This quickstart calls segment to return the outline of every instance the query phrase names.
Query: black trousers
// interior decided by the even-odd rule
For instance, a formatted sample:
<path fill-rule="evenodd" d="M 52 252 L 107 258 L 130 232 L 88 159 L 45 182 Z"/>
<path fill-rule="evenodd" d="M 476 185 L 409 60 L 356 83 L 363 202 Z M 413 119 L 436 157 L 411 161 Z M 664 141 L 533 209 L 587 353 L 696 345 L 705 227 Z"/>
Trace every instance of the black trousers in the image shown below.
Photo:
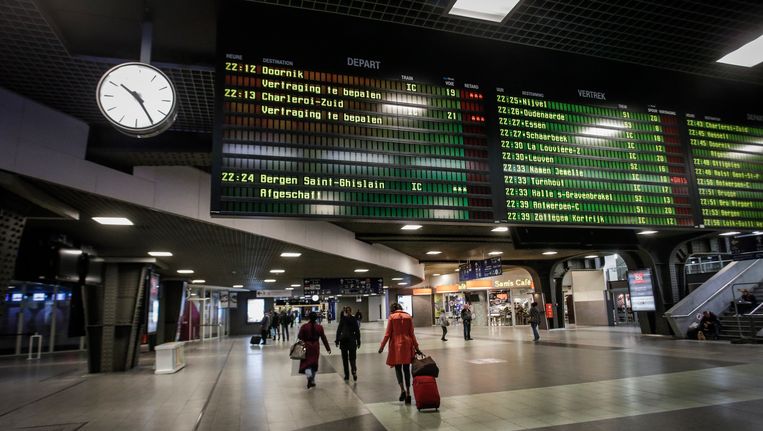
<path fill-rule="evenodd" d="M 289 341 L 289 328 L 288 324 L 284 324 L 281 326 L 282 330 L 282 338 L 286 340 L 287 341 Z"/>
<path fill-rule="evenodd" d="M 266 340 L 268 339 L 270 334 L 268 329 L 265 329 L 261 330 L 261 344 L 266 344 Z"/>
<path fill-rule="evenodd" d="M 341 353 L 343 365 L 344 375 L 345 379 L 349 378 L 350 374 L 349 372 L 351 368 L 352 374 L 356 374 L 357 370 L 356 365 L 356 348 L 357 347 L 353 346 L 349 348 L 341 348 Z"/>
<path fill-rule="evenodd" d="M 465 339 L 469 339 L 471 338 L 470 336 L 471 322 L 467 322 L 465 320 L 463 323 L 464 337 Z"/>
<path fill-rule="evenodd" d="M 442 335 L 441 339 L 445 339 L 445 337 L 448 331 L 446 326 L 441 326 L 442 330 Z"/>

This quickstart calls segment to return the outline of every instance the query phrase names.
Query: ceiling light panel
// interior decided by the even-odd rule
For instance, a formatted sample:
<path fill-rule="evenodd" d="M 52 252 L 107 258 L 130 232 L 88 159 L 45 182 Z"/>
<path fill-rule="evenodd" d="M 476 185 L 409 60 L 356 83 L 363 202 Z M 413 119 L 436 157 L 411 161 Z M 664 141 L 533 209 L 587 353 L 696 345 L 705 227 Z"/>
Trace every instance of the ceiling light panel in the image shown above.
<path fill-rule="evenodd" d="M 448 12 L 450 15 L 454 15 L 494 22 L 502 22 L 513 8 L 519 3 L 519 0 L 457 0 Z"/>
<path fill-rule="evenodd" d="M 722 63 L 746 67 L 751 67 L 755 66 L 763 61 L 763 35 L 746 44 L 734 51 L 720 58 L 717 62 Z"/>
<path fill-rule="evenodd" d="M 169 257 L 173 256 L 173 253 L 164 251 L 150 251 L 149 250 L 148 255 L 155 257 Z"/>
<path fill-rule="evenodd" d="M 126 218 L 122 217 L 92 217 L 93 220 L 103 225 L 133 225 L 133 222 Z"/>

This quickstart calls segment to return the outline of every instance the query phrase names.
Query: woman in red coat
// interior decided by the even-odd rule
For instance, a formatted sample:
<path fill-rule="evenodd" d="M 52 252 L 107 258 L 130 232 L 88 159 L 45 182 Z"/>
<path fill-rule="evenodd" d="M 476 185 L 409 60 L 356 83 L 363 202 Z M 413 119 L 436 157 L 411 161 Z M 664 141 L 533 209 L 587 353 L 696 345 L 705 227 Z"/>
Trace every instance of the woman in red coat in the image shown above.
<path fill-rule="evenodd" d="M 315 386 L 315 375 L 317 374 L 320 351 L 319 339 L 322 341 L 328 353 L 332 353 L 330 347 L 322 326 L 316 323 L 317 315 L 315 312 L 310 312 L 308 317 L 310 322 L 301 325 L 298 335 L 298 339 L 303 341 L 306 347 L 306 352 L 305 359 L 300 360 L 299 373 L 307 375 L 307 390 Z"/>
<path fill-rule="evenodd" d="M 391 312 L 388 322 L 385 335 L 382 341 L 379 349 L 379 353 L 383 352 L 385 346 L 389 340 L 388 356 L 386 361 L 387 365 L 395 368 L 397 380 L 400 386 L 401 392 L 399 400 L 411 405 L 410 386 L 410 365 L 415 354 L 420 352 L 418 348 L 418 344 L 414 334 L 413 321 L 410 315 L 402 310 L 402 306 L 397 303 L 393 303 L 390 307 Z"/>

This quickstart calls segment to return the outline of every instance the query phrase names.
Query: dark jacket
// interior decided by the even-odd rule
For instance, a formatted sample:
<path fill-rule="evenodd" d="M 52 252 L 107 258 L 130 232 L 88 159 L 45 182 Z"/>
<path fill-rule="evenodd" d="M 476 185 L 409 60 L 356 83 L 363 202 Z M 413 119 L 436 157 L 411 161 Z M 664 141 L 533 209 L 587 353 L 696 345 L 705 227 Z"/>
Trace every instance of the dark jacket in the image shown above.
<path fill-rule="evenodd" d="M 463 308 L 461 312 L 461 317 L 462 321 L 466 323 L 470 323 L 472 319 L 472 313 L 470 309 L 464 308 Z"/>
<path fill-rule="evenodd" d="M 540 323 L 540 312 L 537 307 L 536 305 L 535 307 L 531 307 L 530 312 L 529 310 L 530 323 L 536 323 L 536 324 Z"/>
<path fill-rule="evenodd" d="M 361 343 L 360 332 L 356 318 L 352 316 L 347 316 L 343 314 L 340 319 L 336 335 L 336 341 L 339 345 L 340 349 L 344 350 L 351 349 L 355 349 L 360 346 Z"/>

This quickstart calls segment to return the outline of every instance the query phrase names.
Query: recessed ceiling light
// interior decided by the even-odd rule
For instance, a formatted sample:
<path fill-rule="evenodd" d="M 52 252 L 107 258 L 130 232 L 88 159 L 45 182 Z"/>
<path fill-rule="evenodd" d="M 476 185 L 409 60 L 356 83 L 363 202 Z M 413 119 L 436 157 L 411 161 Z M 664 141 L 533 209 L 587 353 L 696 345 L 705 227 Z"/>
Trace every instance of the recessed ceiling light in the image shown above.
<path fill-rule="evenodd" d="M 399 283 L 396 284 L 402 286 L 404 285 L 406 285 L 409 283 L 403 282 L 401 282 Z"/>
<path fill-rule="evenodd" d="M 519 0 L 457 0 L 448 12 L 448 14 L 494 22 L 502 22 L 509 13 L 519 2 Z"/>
<path fill-rule="evenodd" d="M 546 251 L 541 254 L 545 255 L 554 255 L 558 253 L 557 251 Z"/>
<path fill-rule="evenodd" d="M 285 290 L 294 290 L 294 287 L 286 287 Z"/>
<path fill-rule="evenodd" d="M 734 232 L 725 232 L 718 235 L 720 236 L 729 236 L 738 235 L 742 232 L 732 231 Z"/>
<path fill-rule="evenodd" d="M 92 217 L 93 220 L 103 225 L 134 225 L 129 219 L 122 217 Z"/>
<path fill-rule="evenodd" d="M 291 284 L 290 287 L 300 287 L 300 284 Z"/>
<path fill-rule="evenodd" d="M 155 257 L 170 257 L 174 255 L 170 252 L 162 251 L 150 251 L 149 250 L 148 255 Z"/>
<path fill-rule="evenodd" d="M 761 36 L 756 39 L 748 43 L 717 60 L 717 62 L 741 66 L 748 67 L 752 67 L 762 62 L 763 62 L 763 36 Z"/>
<path fill-rule="evenodd" d="M 395 277 L 390 280 L 395 281 L 399 281 L 404 279 L 400 277 L 399 277 Z"/>
<path fill-rule="evenodd" d="M 504 253 L 501 251 L 492 251 L 487 254 L 489 255 L 494 256 L 496 255 L 500 255 Z"/>
<path fill-rule="evenodd" d="M 383 289 L 387 289 L 390 287 L 386 285 L 385 286 L 384 284 Z"/>
<path fill-rule="evenodd" d="M 181 269 L 177 270 L 177 273 L 182 274 L 193 274 L 194 272 L 194 270 L 188 269 Z"/>
<path fill-rule="evenodd" d="M 584 257 L 587 259 L 594 258 L 598 258 L 598 255 L 589 255 Z"/>
<path fill-rule="evenodd" d="M 357 268 L 359 269 L 355 269 L 354 272 L 359 273 L 364 273 L 369 271 L 368 269 L 362 268 Z"/>
<path fill-rule="evenodd" d="M 636 233 L 639 235 L 650 235 L 658 233 L 658 231 L 652 230 L 646 230 Z"/>
<path fill-rule="evenodd" d="M 442 274 L 436 273 L 434 273 L 433 276 L 436 276 L 434 277 L 439 276 Z"/>
<path fill-rule="evenodd" d="M 276 279 L 264 279 L 266 280 L 262 280 L 266 283 L 272 283 L 276 282 Z"/>
<path fill-rule="evenodd" d="M 499 227 L 496 227 L 491 230 L 493 232 L 506 232 L 510 229 L 508 227 L 504 227 L 503 226 Z"/>
<path fill-rule="evenodd" d="M 192 283 L 197 284 L 204 283 L 207 281 L 203 279 L 194 279 L 196 280 L 192 280 Z"/>
<path fill-rule="evenodd" d="M 232 286 L 234 288 L 241 288 L 245 287 L 241 284 L 237 284 Z"/>
<path fill-rule="evenodd" d="M 283 269 L 272 269 L 268 272 L 278 274 L 285 273 L 285 270 Z"/>
<path fill-rule="evenodd" d="M 300 257 L 301 255 L 301 253 L 297 252 L 284 252 L 279 255 L 282 257 Z"/>
<path fill-rule="evenodd" d="M 61 249 L 60 252 L 64 254 L 71 255 L 80 255 L 83 253 L 82 250 L 74 249 Z"/>
<path fill-rule="evenodd" d="M 422 225 L 403 225 L 405 226 L 401 227 L 401 230 L 417 230 L 422 228 Z"/>
<path fill-rule="evenodd" d="M 434 250 L 430 251 L 427 251 L 426 254 L 429 255 L 438 255 L 442 253 L 442 251 Z"/>

